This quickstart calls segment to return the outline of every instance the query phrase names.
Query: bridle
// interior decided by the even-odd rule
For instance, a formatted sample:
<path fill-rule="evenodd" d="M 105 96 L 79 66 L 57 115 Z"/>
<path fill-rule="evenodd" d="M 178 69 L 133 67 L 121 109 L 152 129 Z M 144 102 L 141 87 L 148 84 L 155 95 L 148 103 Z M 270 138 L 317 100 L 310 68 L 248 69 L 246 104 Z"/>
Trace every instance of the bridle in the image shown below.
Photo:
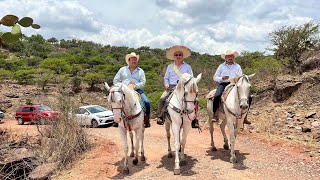
<path fill-rule="evenodd" d="M 124 109 L 125 99 L 125 94 L 122 90 L 121 86 L 120 85 L 119 90 L 114 90 L 110 91 L 111 101 L 111 102 L 115 102 L 115 100 L 113 99 L 115 92 L 117 92 L 121 94 L 122 95 L 121 98 L 121 106 L 119 107 L 113 107 L 112 105 L 112 110 L 114 113 L 114 110 L 120 109 L 121 113 L 121 119 L 123 119 L 124 126 L 126 127 L 126 124 L 125 123 L 136 118 L 140 115 L 142 110 L 138 113 L 134 115 L 129 116 Z"/>
<path fill-rule="evenodd" d="M 194 100 L 188 100 L 187 97 L 188 93 L 185 90 L 185 86 L 194 78 L 192 77 L 187 80 L 189 81 L 187 81 L 183 84 L 183 88 L 184 94 L 182 98 L 182 101 L 183 105 L 181 104 L 180 104 L 182 108 L 183 106 L 184 105 L 184 108 L 182 110 L 178 108 L 170 103 L 169 105 L 172 105 L 168 107 L 170 107 L 175 111 L 180 114 L 180 115 L 182 119 L 183 114 L 186 114 L 188 116 L 189 120 L 194 120 L 190 118 L 189 115 L 190 114 L 194 112 L 194 109 L 190 110 L 187 109 L 187 103 L 191 103 L 195 104 L 197 99 L 198 93 L 196 93 L 196 96 Z M 176 93 L 175 91 L 176 96 L 178 97 Z M 178 102 L 180 102 L 179 100 Z"/>

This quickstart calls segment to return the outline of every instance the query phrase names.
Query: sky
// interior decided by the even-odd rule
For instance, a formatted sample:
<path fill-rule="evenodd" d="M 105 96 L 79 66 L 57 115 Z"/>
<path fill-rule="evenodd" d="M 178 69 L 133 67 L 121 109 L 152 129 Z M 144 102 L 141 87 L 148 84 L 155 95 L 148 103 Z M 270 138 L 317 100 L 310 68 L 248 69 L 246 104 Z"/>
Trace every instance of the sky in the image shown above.
<path fill-rule="evenodd" d="M 147 46 L 164 49 L 177 44 L 184 45 L 196 52 L 214 55 L 223 53 L 228 49 L 240 52 L 247 51 L 253 52 L 258 51 L 269 53 L 266 49 L 272 46 L 268 34 L 284 26 L 302 25 L 312 20 L 319 22 L 320 18 L 320 3 L 316 0 L 192 0 L 72 0 L 0 0 L 0 18 L 8 14 L 13 14 L 21 18 L 25 16 L 33 17 L 35 23 L 41 25 L 41 29 L 23 28 L 22 32 L 28 36 L 35 34 L 41 34 L 46 40 L 54 36 L 59 40 L 72 38 L 96 42 L 105 45 L 135 47 Z M 10 29 L 1 25 L 0 31 L 9 31 Z"/>

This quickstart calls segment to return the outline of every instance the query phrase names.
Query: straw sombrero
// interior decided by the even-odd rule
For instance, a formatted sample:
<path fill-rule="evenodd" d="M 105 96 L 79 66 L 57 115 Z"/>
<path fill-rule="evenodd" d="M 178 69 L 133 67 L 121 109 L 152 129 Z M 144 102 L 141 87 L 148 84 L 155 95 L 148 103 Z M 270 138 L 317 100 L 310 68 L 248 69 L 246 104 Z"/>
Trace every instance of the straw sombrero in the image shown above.
<path fill-rule="evenodd" d="M 240 55 L 239 54 L 237 51 L 227 50 L 225 54 L 221 54 L 221 56 L 224 60 L 225 58 L 225 56 L 230 55 L 234 55 L 235 58 Z"/>
<path fill-rule="evenodd" d="M 129 59 L 132 57 L 136 57 L 137 59 L 137 63 L 139 60 L 139 55 L 135 55 L 137 54 L 135 52 L 131 52 L 131 53 L 126 55 L 125 58 L 127 64 L 129 64 Z"/>
<path fill-rule="evenodd" d="M 190 56 L 191 54 L 191 50 L 188 48 L 184 46 L 180 45 L 176 45 L 174 46 L 173 46 L 167 49 L 166 52 L 166 57 L 169 59 L 174 60 L 174 54 L 177 52 L 182 52 L 183 54 L 183 58 L 186 58 Z"/>

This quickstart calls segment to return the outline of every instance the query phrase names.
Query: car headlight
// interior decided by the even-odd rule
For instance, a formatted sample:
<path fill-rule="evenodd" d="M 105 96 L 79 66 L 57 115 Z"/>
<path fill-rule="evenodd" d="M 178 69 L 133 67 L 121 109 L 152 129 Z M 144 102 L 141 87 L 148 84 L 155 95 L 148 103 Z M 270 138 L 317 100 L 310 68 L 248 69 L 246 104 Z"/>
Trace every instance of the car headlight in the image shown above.
<path fill-rule="evenodd" d="M 104 117 L 103 115 L 97 115 L 97 117 L 101 118 L 105 118 Z"/>

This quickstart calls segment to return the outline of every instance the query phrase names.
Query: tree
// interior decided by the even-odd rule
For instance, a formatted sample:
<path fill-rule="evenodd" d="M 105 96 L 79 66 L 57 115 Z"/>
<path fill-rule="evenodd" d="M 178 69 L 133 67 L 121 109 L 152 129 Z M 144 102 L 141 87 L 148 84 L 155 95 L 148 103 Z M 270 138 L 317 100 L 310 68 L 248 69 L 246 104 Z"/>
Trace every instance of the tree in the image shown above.
<path fill-rule="evenodd" d="M 95 85 L 98 84 L 102 83 L 104 80 L 104 76 L 102 74 L 96 73 L 87 73 L 84 78 L 84 81 L 88 83 L 90 87 L 90 90 L 93 90 Z"/>
<path fill-rule="evenodd" d="M 301 64 L 299 59 L 303 52 L 313 49 L 319 45 L 319 24 L 311 21 L 301 26 L 285 26 L 269 34 L 269 36 L 274 47 L 269 49 L 275 52 L 274 56 L 278 59 L 282 60 L 287 58 L 289 61 L 287 65 L 290 70 L 297 70 Z"/>
<path fill-rule="evenodd" d="M 71 70 L 71 66 L 63 59 L 55 58 L 47 58 L 40 63 L 40 67 L 44 69 L 49 69 L 53 71 L 57 74 L 60 74 L 67 73 Z"/>

